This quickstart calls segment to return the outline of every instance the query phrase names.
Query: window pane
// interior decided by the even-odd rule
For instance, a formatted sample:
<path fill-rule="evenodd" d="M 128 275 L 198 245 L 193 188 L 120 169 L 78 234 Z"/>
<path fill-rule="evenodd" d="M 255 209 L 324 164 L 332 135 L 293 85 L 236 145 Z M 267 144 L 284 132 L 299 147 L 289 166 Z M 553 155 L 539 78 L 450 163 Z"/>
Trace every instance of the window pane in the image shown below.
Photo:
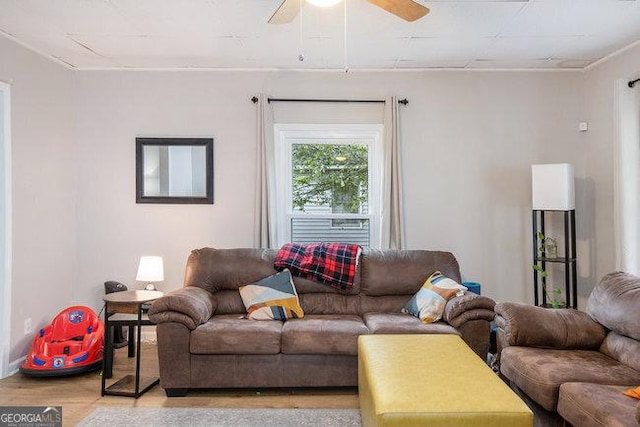
<path fill-rule="evenodd" d="M 366 213 L 368 201 L 368 146 L 359 144 L 292 144 L 292 195 L 294 212 L 308 212 L 313 211 L 325 213 Z"/>
<path fill-rule="evenodd" d="M 345 219 L 313 218 L 293 218 L 291 222 L 292 238 L 292 242 L 297 243 L 312 243 L 321 242 L 344 243 L 352 243 L 357 244 L 363 247 L 369 247 L 370 242 L 369 223 L 369 219 Z M 357 222 L 360 227 L 337 227 L 332 225 L 332 221 L 348 221 Z"/>
<path fill-rule="evenodd" d="M 363 223 L 367 220 L 357 219 L 346 219 L 342 218 L 340 219 L 332 219 L 331 224 L 332 228 L 363 228 Z"/>

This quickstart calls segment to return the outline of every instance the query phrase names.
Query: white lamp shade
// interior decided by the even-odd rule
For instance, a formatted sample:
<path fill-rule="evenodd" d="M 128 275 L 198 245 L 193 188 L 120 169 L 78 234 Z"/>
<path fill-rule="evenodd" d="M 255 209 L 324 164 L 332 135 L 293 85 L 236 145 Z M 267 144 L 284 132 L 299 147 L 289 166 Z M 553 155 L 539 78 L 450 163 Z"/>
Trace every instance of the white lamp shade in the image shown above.
<path fill-rule="evenodd" d="M 566 211 L 575 209 L 574 173 L 572 164 L 562 163 L 564 164 L 546 164 L 532 165 L 532 200 L 533 210 L 549 210 Z"/>
<path fill-rule="evenodd" d="M 141 256 L 139 266 L 136 278 L 137 281 L 150 282 L 156 282 L 163 281 L 164 279 L 163 259 L 159 256 Z"/>

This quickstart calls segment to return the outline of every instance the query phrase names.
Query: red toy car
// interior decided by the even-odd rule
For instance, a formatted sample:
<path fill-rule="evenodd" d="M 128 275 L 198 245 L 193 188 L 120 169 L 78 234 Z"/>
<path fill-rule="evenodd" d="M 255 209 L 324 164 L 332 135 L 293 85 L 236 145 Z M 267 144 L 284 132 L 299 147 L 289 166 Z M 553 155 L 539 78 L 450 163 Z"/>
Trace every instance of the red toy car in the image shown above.
<path fill-rule="evenodd" d="M 20 369 L 21 373 L 31 376 L 58 376 L 76 374 L 98 368 L 102 365 L 104 338 L 104 324 L 91 308 L 83 306 L 72 306 L 62 311 L 52 320 L 51 324 L 40 330 L 35 336 L 30 350 Z"/>

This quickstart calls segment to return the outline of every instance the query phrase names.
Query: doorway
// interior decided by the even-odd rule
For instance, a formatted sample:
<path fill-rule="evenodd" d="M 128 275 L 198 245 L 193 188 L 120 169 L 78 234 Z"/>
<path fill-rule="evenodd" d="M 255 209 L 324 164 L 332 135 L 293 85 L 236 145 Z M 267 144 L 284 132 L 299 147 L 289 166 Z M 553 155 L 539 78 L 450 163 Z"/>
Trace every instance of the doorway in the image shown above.
<path fill-rule="evenodd" d="M 11 166 L 10 101 L 10 86 L 0 81 L 0 379 L 9 376 L 11 305 Z"/>

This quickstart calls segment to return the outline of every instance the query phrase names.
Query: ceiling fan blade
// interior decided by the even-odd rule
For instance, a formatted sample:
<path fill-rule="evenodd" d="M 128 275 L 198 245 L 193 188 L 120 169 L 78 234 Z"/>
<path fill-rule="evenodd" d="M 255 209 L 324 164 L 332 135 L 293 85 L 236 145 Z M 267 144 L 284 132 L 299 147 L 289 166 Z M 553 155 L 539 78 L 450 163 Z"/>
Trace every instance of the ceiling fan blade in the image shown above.
<path fill-rule="evenodd" d="M 412 0 L 366 0 L 371 3 L 407 21 L 412 22 L 424 16 L 430 12 L 428 8 Z"/>
<path fill-rule="evenodd" d="M 273 14 L 268 21 L 268 23 L 273 24 L 283 24 L 292 22 L 299 13 L 301 4 L 300 0 L 283 0 L 280 5 Z"/>

